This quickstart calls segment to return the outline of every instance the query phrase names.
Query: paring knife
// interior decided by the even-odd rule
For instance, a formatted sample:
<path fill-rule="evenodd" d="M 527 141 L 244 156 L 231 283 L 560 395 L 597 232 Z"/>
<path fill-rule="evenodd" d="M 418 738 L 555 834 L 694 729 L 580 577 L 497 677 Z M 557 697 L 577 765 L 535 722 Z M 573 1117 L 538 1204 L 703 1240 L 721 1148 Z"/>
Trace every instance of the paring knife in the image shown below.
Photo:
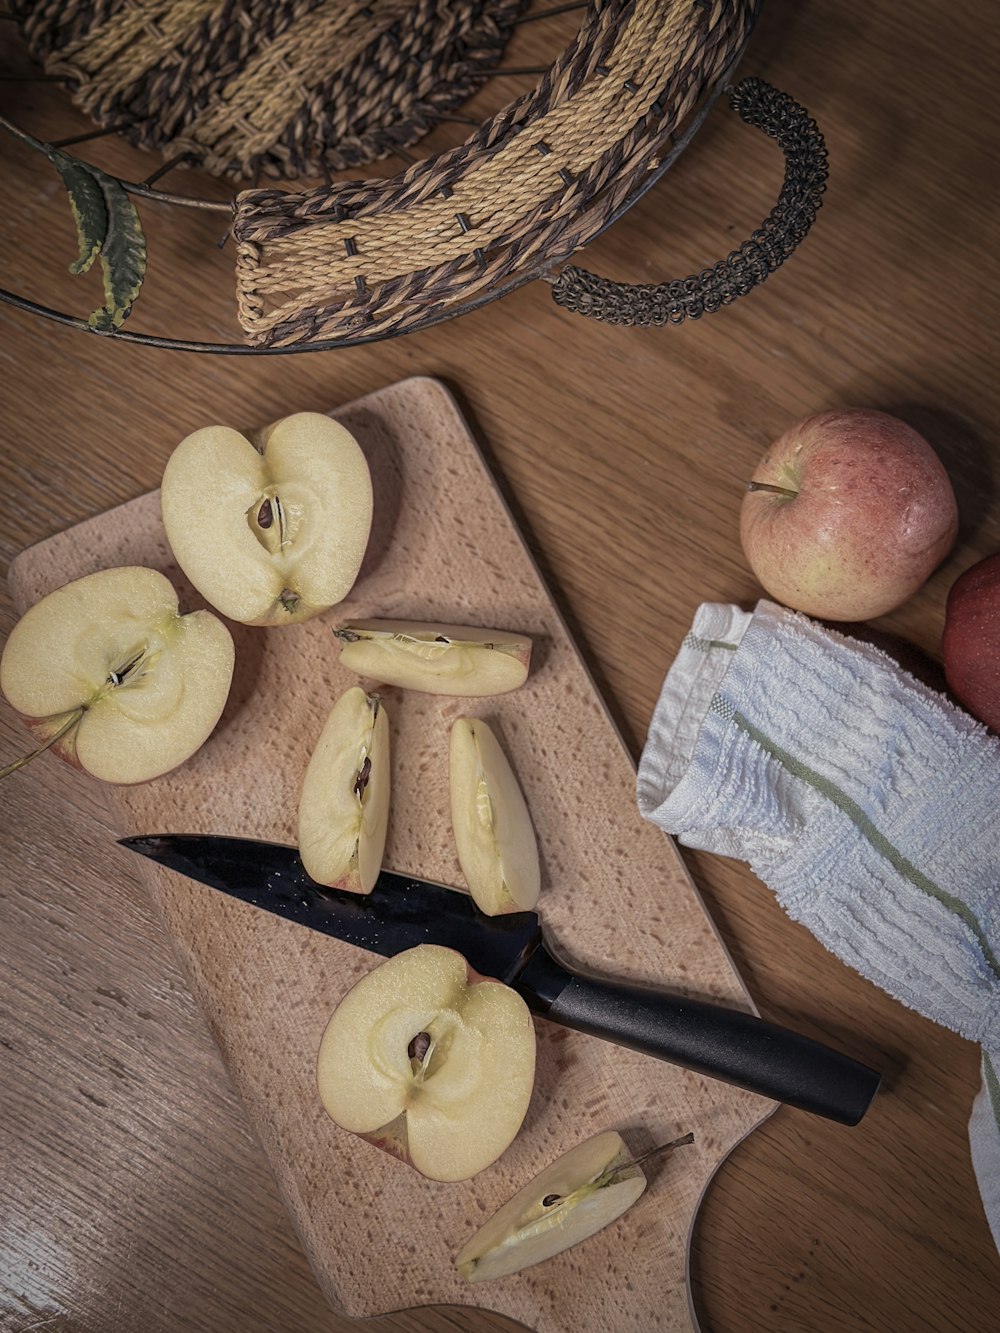
<path fill-rule="evenodd" d="M 539 917 L 533 911 L 487 917 L 464 892 L 385 870 L 368 896 L 322 888 L 306 874 L 295 848 L 250 839 L 197 835 L 160 835 L 125 838 L 121 845 L 239 900 L 386 957 L 423 943 L 441 944 L 459 951 L 475 971 L 515 987 L 533 1012 L 563 1025 L 731 1083 L 764 1096 L 853 1126 L 860 1120 L 878 1089 L 880 1076 L 871 1069 L 819 1043 L 746 1013 L 651 987 L 579 973 L 557 959 L 545 941 Z"/>

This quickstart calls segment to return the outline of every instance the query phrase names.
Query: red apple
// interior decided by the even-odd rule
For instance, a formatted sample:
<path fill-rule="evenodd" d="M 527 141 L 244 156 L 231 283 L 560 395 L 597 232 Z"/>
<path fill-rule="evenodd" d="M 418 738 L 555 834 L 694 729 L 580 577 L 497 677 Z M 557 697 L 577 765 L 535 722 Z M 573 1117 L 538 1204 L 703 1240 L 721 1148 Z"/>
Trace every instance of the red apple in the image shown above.
<path fill-rule="evenodd" d="M 768 594 L 785 605 L 823 619 L 861 621 L 890 612 L 917 591 L 952 547 L 957 531 L 957 504 L 946 470 L 926 440 L 904 422 L 881 412 L 858 409 L 820 413 L 794 426 L 769 448 L 756 468 L 742 503 L 740 537 L 751 568 Z"/>
<path fill-rule="evenodd" d="M 970 567 L 953 583 L 947 598 L 942 644 L 942 653 L 947 683 L 953 695 L 967 710 L 995 731 L 1000 732 L 1000 552 Z"/>

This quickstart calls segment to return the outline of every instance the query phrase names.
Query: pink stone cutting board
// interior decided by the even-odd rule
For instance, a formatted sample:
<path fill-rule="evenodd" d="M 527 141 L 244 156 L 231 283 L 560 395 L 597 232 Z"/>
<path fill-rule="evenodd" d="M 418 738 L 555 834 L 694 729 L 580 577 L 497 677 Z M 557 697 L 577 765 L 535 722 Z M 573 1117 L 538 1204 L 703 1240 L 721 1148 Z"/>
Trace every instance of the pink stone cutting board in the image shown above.
<path fill-rule="evenodd" d="M 270 1160 L 321 1285 L 334 1308 L 359 1318 L 430 1303 L 478 1305 L 507 1314 L 541 1333 L 642 1333 L 693 1327 L 685 1270 L 689 1236 L 704 1187 L 731 1148 L 772 1111 L 773 1102 L 537 1019 L 538 1074 L 524 1130 L 498 1163 L 465 1184 L 434 1184 L 328 1121 L 314 1092 L 314 1056 L 326 1021 L 344 991 L 374 963 L 373 957 L 143 863 L 143 874 Z M 485 717 L 496 726 L 528 798 L 540 844 L 544 886 L 540 910 L 561 954 L 589 969 L 667 985 L 748 1009 L 753 1007 L 671 842 L 636 812 L 634 767 L 449 392 L 434 379 L 416 378 L 386 388 L 333 413 L 359 438 L 372 470 L 377 514 L 365 567 L 347 603 L 306 624 L 272 631 L 234 626 L 238 663 L 229 705 L 213 737 L 188 765 L 143 787 L 111 789 L 121 833 L 214 832 L 293 842 L 298 791 L 310 750 L 334 699 L 356 679 L 340 667 L 331 628 L 352 616 L 428 619 L 526 631 L 536 643 L 532 672 L 522 690 L 499 698 L 464 700 L 382 689 L 393 744 L 393 804 L 386 865 L 461 887 L 448 816 L 447 759 L 449 726 L 461 714 Z M 453 1256 L 489 1213 L 547 1162 L 585 1137 L 615 1126 L 637 1152 L 692 1129 L 697 1140 L 653 1172 L 648 1192 L 624 1219 L 587 1243 L 522 1274 L 471 1289 L 453 1274 Z M 187 607 L 200 604 L 172 563 L 153 492 L 25 551 L 10 569 L 12 593 L 22 609 L 59 584 L 99 568 L 131 563 L 152 565 L 175 579 Z"/>

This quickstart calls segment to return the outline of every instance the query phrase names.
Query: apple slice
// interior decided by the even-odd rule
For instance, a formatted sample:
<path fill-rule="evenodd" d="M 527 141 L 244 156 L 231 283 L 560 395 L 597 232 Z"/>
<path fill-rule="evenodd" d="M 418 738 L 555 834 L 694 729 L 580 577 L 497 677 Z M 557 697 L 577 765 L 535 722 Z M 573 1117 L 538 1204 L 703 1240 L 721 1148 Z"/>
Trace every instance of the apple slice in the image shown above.
<path fill-rule="evenodd" d="M 535 1034 L 530 1012 L 518 993 L 501 982 L 480 977 L 455 950 L 428 944 L 406 950 L 373 969 L 348 992 L 332 1015 L 319 1047 L 317 1072 L 319 1096 L 333 1121 L 412 1165 L 420 1173 L 436 1181 L 462 1181 L 483 1170 L 504 1152 L 519 1131 L 530 1101 L 535 1070 Z"/>
<path fill-rule="evenodd" d="M 202 609 L 182 616 L 174 587 L 162 573 L 144 567 L 121 567 L 96 572 L 59 588 L 34 605 L 13 628 L 0 661 L 0 690 L 46 748 L 101 780 L 127 785 L 154 779 L 185 761 L 204 743 L 216 725 L 227 700 L 234 667 L 234 648 L 230 632 L 216 616 Z M 27 762 L 28 756 L 4 769 L 2 776 Z"/>
<path fill-rule="evenodd" d="M 298 845 L 303 865 L 313 880 L 326 885 L 364 894 L 372 892 L 381 867 L 387 833 L 390 789 L 390 743 L 387 717 L 379 699 L 356 686 L 347 690 L 334 704 L 307 767 L 298 808 Z"/>
<path fill-rule="evenodd" d="M 537 842 L 524 795 L 507 757 L 489 726 L 480 719 L 460 718 L 453 723 L 450 736 L 450 796 L 452 821 L 460 865 L 473 899 L 484 913 L 491 915 L 532 909 L 539 898 L 541 880 Z"/>
<path fill-rule="evenodd" d="M 170 545 L 182 570 L 207 601 L 230 619 L 253 625 L 276 626 L 304 620 L 342 601 L 354 584 L 366 550 L 372 519 L 372 485 L 366 460 L 354 437 L 334 420 L 322 414 L 305 412 L 283 418 L 260 433 L 259 448 L 237 430 L 223 426 L 206 426 L 183 439 L 169 459 L 161 483 L 162 517 Z"/>
<path fill-rule="evenodd" d="M 342 645 L 340 663 L 354 672 L 386 684 L 432 693 L 459 696 L 484 696 L 505 693 L 520 687 L 527 678 L 531 652 L 531 639 L 504 631 L 410 621 L 372 620 L 354 622 L 334 631 Z"/>
<path fill-rule="evenodd" d="M 548 1259 L 593 1235 L 623 1214 L 643 1194 L 647 1181 L 640 1162 L 693 1141 L 692 1133 L 634 1159 L 618 1132 L 608 1130 L 585 1141 L 551 1163 L 498 1210 L 456 1256 L 458 1274 L 472 1283 L 509 1275 Z"/>

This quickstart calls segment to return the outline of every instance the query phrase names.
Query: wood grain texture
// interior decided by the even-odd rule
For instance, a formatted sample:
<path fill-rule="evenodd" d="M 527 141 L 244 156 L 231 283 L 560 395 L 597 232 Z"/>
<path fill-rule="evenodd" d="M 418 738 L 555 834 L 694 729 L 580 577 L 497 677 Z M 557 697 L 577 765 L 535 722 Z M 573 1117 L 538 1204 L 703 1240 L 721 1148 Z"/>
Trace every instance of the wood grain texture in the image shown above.
<path fill-rule="evenodd" d="M 663 677 L 701 600 L 753 603 L 759 592 L 739 549 L 737 521 L 743 481 L 768 443 L 799 417 L 830 406 L 869 405 L 896 412 L 924 431 L 950 468 L 962 524 L 955 550 L 917 597 L 881 623 L 937 658 L 946 592 L 958 572 L 1000 547 L 1000 383 L 997 364 L 1000 111 L 994 95 L 1000 36 L 986 0 L 958 8 L 917 0 L 906 11 L 856 0 L 767 0 L 740 72 L 764 77 L 805 104 L 827 135 L 831 184 L 815 230 L 791 262 L 748 299 L 694 326 L 648 332 L 601 328 L 555 310 L 543 285 L 417 337 L 342 353 L 239 363 L 116 346 L 1 310 L 0 563 L 37 541 L 156 487 L 171 447 L 209 419 L 245 425 L 352 399 L 415 373 L 436 375 L 454 388 L 610 708 L 636 757 Z M 52 761 L 18 775 L 0 793 L 0 1108 L 0 1328 L 18 1333 L 45 1323 L 77 1333 L 350 1333 L 490 1333 L 522 1327 L 500 1316 L 443 1306 L 358 1323 L 330 1312 L 290 1226 L 265 1159 L 132 865 L 107 869 L 94 850 L 115 832 L 106 794 Z M 687 851 L 683 857 L 759 1009 L 886 1070 L 886 1090 L 854 1131 L 781 1109 L 735 1150 L 713 1181 L 700 1208 L 692 1246 L 693 1299 L 702 1327 L 716 1333 L 939 1333 L 995 1326 L 1000 1264 L 984 1220 L 969 1160 L 966 1124 L 979 1073 L 971 1045 L 907 1011 L 829 956 L 741 864 Z M 780 184 L 776 152 L 718 107 L 665 180 L 583 255 L 588 268 L 627 280 L 657 281 L 714 261 L 768 213 Z M 145 208 L 154 266 L 133 327 L 213 337 L 234 336 L 232 256 L 217 247 L 226 219 Z M 64 273 L 76 247 L 61 188 L 44 162 L 7 143 L 4 284 L 85 314 L 97 293 Z M 85 131 L 57 88 L 0 83 L 0 105 L 36 133 L 56 138 Z M 88 159 L 139 179 L 157 163 L 110 139 L 91 146 Z M 511 45 L 510 63 L 535 64 L 545 24 L 525 24 Z M 4 707 L 0 735 L 5 759 L 23 749 L 25 732 Z M 174 182 L 211 193 L 212 183 L 179 172 Z M 0 590 L 0 636 L 15 616 Z M 24 68 L 9 33 L 5 67 Z"/>
<path fill-rule="evenodd" d="M 527 632 L 533 641 L 532 669 L 522 689 L 494 698 L 458 699 L 378 686 L 391 731 L 392 791 L 387 867 L 460 887 L 464 885 L 449 824 L 448 733 L 456 716 L 483 716 L 499 734 L 528 800 L 543 862 L 542 912 L 561 953 L 580 966 L 746 1007 L 749 1000 L 670 840 L 638 816 L 632 763 L 448 393 L 435 381 L 420 377 L 377 392 L 335 414 L 360 442 L 372 473 L 376 517 L 364 567 L 347 601 L 304 624 L 271 631 L 236 626 L 237 668 L 229 702 L 213 737 L 189 763 L 153 783 L 111 789 L 119 835 L 168 831 L 241 835 L 294 844 L 298 797 L 309 755 L 334 700 L 358 678 L 340 665 L 331 631 L 337 624 L 374 617 L 440 621 Z M 266 1153 L 315 1269 L 334 1308 L 358 1317 L 434 1302 L 476 1302 L 518 1318 L 540 1333 L 597 1332 L 612 1320 L 621 1332 L 690 1328 L 685 1254 L 697 1204 L 724 1155 L 773 1109 L 773 1103 L 580 1034 L 539 1022 L 535 1090 L 525 1125 L 511 1149 L 491 1168 L 459 1186 L 433 1183 L 331 1124 L 314 1087 L 316 1054 L 324 1027 L 341 996 L 378 962 L 371 955 L 247 907 L 147 863 L 141 868 Z M 632 1211 L 621 1225 L 538 1269 L 472 1291 L 453 1271 L 453 1256 L 483 1220 L 548 1162 L 593 1133 L 619 1127 L 637 1154 L 694 1127 L 695 1148 L 670 1160 L 647 1197 L 660 1205 Z M 111 566 L 138 564 L 159 569 L 180 587 L 184 609 L 200 604 L 172 561 L 154 492 L 27 549 L 9 571 L 15 603 L 22 610 L 74 578 Z M 106 864 L 123 855 L 107 842 Z"/>

